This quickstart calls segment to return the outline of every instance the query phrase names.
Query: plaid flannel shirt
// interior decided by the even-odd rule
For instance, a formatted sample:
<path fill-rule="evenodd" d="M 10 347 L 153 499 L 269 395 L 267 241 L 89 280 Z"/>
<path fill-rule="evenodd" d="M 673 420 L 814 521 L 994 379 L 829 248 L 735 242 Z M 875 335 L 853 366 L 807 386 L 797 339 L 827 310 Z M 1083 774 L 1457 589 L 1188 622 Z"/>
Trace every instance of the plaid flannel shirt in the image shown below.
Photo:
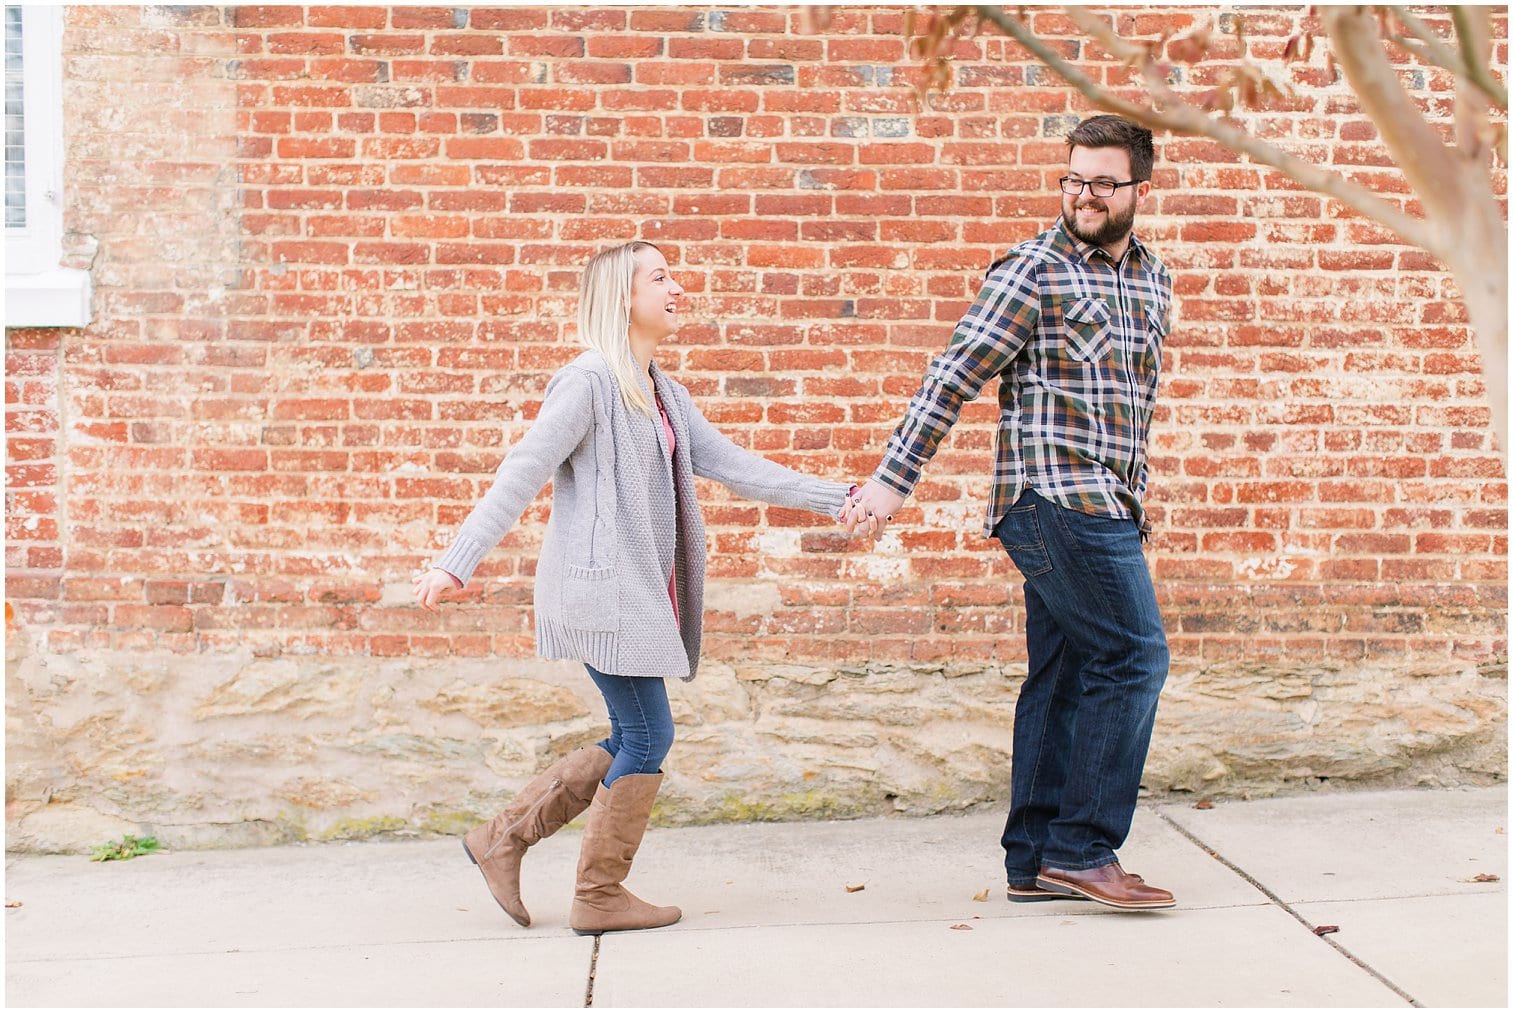
<path fill-rule="evenodd" d="M 946 350 L 934 359 L 872 478 L 902 495 L 909 495 L 966 401 L 974 400 L 990 380 L 999 378 L 999 416 L 993 489 L 984 531 L 988 537 L 1027 487 L 1062 506 L 1086 513 L 1134 520 L 1145 538 L 1151 530 L 1142 505 L 1148 473 L 1147 439 L 1156 396 L 1162 341 L 1167 333 L 1172 290 L 1169 272 L 1153 253 L 1134 237 L 1119 264 L 1100 249 L 1073 238 L 1060 220 L 1051 229 L 1020 245 L 991 266 L 975 302 L 958 325 Z"/>

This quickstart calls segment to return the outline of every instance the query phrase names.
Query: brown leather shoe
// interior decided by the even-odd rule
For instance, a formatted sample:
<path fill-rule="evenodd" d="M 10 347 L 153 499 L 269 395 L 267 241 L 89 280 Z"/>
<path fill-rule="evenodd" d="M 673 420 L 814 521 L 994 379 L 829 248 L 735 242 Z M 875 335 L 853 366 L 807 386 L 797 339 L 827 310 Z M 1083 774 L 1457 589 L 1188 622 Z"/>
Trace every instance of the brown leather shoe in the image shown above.
<path fill-rule="evenodd" d="M 1049 892 L 1063 895 L 1083 897 L 1121 910 L 1141 910 L 1169 908 L 1175 906 L 1175 899 L 1169 891 L 1147 885 L 1141 878 L 1124 872 L 1118 863 L 1114 862 L 1094 869 L 1082 870 L 1066 870 L 1042 867 L 1037 877 L 1037 886 Z"/>
<path fill-rule="evenodd" d="M 1045 890 L 1034 884 L 1019 885 L 1011 883 L 1007 885 L 1007 898 L 1010 902 L 1025 903 L 1055 900 L 1071 900 L 1078 901 L 1087 899 L 1079 895 L 1071 894 L 1055 893 Z"/>

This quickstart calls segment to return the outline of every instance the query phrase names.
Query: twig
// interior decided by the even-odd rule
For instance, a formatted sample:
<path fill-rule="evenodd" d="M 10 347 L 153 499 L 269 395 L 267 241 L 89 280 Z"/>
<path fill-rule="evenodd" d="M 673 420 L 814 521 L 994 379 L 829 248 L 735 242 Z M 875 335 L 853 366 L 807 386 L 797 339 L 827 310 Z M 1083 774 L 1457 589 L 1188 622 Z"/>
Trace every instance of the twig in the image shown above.
<path fill-rule="evenodd" d="M 1464 68 L 1458 58 L 1428 26 L 1403 5 L 1393 5 L 1388 8 L 1399 22 L 1410 31 L 1423 48 L 1408 44 L 1406 39 L 1396 35 L 1392 36 L 1393 41 L 1414 53 L 1426 62 L 1452 72 L 1458 76 L 1464 73 Z"/>

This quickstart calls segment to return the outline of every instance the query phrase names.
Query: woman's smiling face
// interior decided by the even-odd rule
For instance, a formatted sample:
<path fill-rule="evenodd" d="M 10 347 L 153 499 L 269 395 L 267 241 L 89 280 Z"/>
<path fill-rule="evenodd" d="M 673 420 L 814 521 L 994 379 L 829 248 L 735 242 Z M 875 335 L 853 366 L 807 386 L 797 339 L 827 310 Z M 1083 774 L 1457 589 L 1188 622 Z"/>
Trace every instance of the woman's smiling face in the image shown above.
<path fill-rule="evenodd" d="M 678 326 L 678 309 L 685 292 L 672 278 L 664 257 L 661 252 L 653 248 L 643 248 L 636 253 L 636 268 L 632 283 L 629 326 L 632 334 L 645 338 L 660 340 L 674 333 Z"/>

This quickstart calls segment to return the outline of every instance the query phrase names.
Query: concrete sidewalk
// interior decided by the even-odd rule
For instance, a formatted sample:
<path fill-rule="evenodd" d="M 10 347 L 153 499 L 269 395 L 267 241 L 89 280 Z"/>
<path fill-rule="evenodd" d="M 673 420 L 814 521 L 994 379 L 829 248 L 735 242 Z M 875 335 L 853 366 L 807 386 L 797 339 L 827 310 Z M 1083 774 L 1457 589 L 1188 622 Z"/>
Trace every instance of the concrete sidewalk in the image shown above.
<path fill-rule="evenodd" d="M 685 920 L 669 929 L 594 938 L 575 936 L 566 925 L 579 834 L 571 829 L 533 849 L 525 867 L 524 895 L 537 924 L 522 930 L 497 908 L 455 839 L 163 854 L 101 865 L 80 857 L 9 857 L 5 897 L 23 905 L 6 911 L 6 1002 L 11 1006 L 1054 1006 L 1503 1006 L 1507 1004 L 1507 791 L 1498 789 L 1318 794 L 1277 800 L 1141 807 L 1123 857 L 1125 867 L 1177 893 L 1179 907 L 1167 912 L 1122 913 L 1074 900 L 1014 905 L 1004 900 L 999 811 L 937 818 L 651 830 L 629 884 L 650 901 L 681 904 Z M 1314 935 L 1318 925 L 1338 925 L 1336 934 Z"/>

